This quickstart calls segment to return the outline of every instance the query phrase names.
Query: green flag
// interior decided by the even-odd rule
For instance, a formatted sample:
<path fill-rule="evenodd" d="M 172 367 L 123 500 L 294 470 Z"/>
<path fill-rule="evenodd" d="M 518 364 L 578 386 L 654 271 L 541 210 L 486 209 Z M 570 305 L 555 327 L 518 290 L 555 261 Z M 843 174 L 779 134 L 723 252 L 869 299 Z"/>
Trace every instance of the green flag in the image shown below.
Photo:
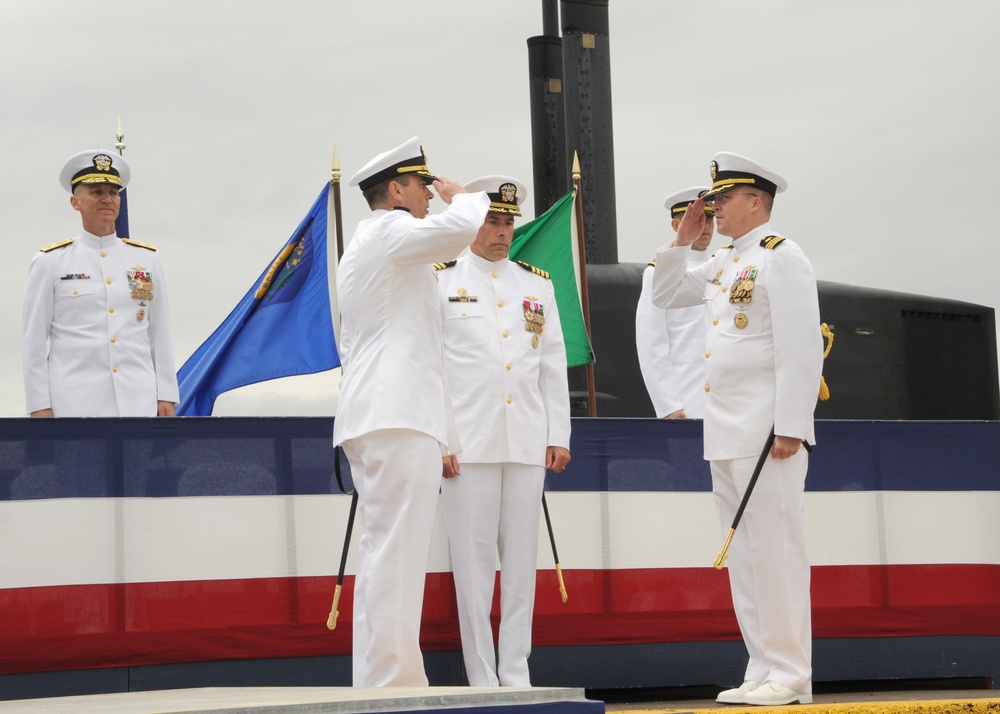
<path fill-rule="evenodd" d="M 567 363 L 569 367 L 592 364 L 595 360 L 583 318 L 574 251 L 576 244 L 573 216 L 575 191 L 571 191 L 561 198 L 543 215 L 515 230 L 509 254 L 510 260 L 519 260 L 547 271 L 552 280 L 567 353 Z"/>

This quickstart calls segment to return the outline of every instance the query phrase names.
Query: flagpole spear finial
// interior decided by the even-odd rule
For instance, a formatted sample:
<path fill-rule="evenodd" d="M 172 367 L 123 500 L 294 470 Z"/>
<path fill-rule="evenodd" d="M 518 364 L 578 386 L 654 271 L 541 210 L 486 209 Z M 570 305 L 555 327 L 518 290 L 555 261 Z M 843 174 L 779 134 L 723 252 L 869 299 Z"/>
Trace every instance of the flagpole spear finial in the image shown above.
<path fill-rule="evenodd" d="M 338 263 L 344 252 L 344 243 L 341 210 L 341 167 L 336 145 L 333 148 L 330 187 L 330 206 L 334 216 L 333 227 L 335 231 L 336 249 L 336 256 Z M 339 330 L 339 320 L 335 329 Z"/>
<path fill-rule="evenodd" d="M 120 112 L 118 112 L 117 123 L 116 142 L 115 147 L 120 155 L 122 155 L 126 146 L 124 142 L 124 136 Z"/>
<path fill-rule="evenodd" d="M 334 146 L 332 160 L 331 179 L 330 181 L 331 185 L 335 183 L 340 183 L 341 177 L 341 168 L 337 151 L 336 146 Z"/>
<path fill-rule="evenodd" d="M 574 150 L 572 170 L 572 178 L 576 195 L 574 199 L 579 261 L 580 293 L 583 316 L 588 338 L 592 336 L 589 303 L 589 295 L 586 264 L 586 245 L 583 215 L 582 186 L 582 175 L 579 158 L 578 151 Z M 596 381 L 593 363 L 586 364 L 586 374 L 588 393 L 588 410 L 591 417 L 597 417 Z"/>

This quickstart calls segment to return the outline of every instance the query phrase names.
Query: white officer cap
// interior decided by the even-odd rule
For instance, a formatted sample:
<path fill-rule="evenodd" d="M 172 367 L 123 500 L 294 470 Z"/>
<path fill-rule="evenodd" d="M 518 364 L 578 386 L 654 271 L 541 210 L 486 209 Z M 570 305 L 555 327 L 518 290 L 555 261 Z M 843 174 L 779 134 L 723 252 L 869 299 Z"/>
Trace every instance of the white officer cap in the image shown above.
<path fill-rule="evenodd" d="M 400 146 L 378 155 L 352 176 L 349 182 L 349 186 L 359 186 L 363 192 L 371 187 L 388 180 L 406 174 L 414 174 L 422 178 L 428 185 L 438 178 L 429 171 L 426 164 L 426 158 L 418 137 L 414 136 Z"/>
<path fill-rule="evenodd" d="M 718 152 L 711 163 L 711 177 L 714 183 L 704 197 L 708 198 L 740 186 L 761 189 L 772 196 L 787 189 L 787 182 L 783 177 L 765 166 L 741 155 L 730 152 Z"/>
<path fill-rule="evenodd" d="M 488 212 L 521 216 L 520 206 L 526 197 L 527 189 L 523 183 L 512 177 L 497 175 L 479 177 L 465 185 L 465 189 L 470 192 L 486 192 L 491 202 Z"/>
<path fill-rule="evenodd" d="M 122 188 L 126 187 L 130 179 L 130 169 L 124 158 L 113 152 L 100 149 L 92 149 L 72 155 L 66 162 L 60 173 L 59 179 L 60 183 L 68 192 L 72 193 L 74 188 L 81 184 L 93 184 L 110 183 Z"/>
<path fill-rule="evenodd" d="M 702 196 L 710 189 L 706 186 L 699 186 L 695 187 L 690 187 L 673 193 L 666 197 L 664 203 L 664 207 L 671 213 L 671 217 L 681 217 L 686 211 L 690 203 Z M 714 211 L 710 204 L 706 203 L 704 209 L 705 213 L 709 215 L 714 215 Z"/>

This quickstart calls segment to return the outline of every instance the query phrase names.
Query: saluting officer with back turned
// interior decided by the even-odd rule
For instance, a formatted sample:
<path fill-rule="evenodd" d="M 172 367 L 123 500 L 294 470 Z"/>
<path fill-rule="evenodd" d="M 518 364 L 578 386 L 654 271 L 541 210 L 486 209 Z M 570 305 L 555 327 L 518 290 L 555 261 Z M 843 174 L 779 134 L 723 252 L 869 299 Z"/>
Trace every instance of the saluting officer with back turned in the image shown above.
<path fill-rule="evenodd" d="M 334 444 L 341 444 L 350 462 L 358 498 L 357 517 L 361 535 L 358 547 L 353 620 L 353 682 L 356 687 L 428 686 L 419 644 L 419 630 L 427 562 L 441 476 L 441 456 L 459 451 L 446 384 L 441 320 L 434 261 L 453 258 L 472 242 L 485 217 L 489 201 L 483 192 L 470 193 L 454 181 L 431 174 L 417 136 L 374 158 L 349 181 L 360 188 L 373 213 L 359 224 L 341 260 L 337 281 L 342 320 L 339 347 L 344 371 L 334 430 Z M 432 186 L 448 207 L 440 214 L 427 216 Z"/>

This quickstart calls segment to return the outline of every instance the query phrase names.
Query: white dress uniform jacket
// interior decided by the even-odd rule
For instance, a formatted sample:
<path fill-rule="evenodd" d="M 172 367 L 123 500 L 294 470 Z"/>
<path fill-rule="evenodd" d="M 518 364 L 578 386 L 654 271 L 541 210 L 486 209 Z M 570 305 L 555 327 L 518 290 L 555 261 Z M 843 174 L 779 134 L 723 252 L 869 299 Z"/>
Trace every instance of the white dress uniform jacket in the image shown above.
<path fill-rule="evenodd" d="M 818 395 L 823 352 L 815 275 L 798 245 L 777 237 L 766 223 L 722 248 L 703 266 L 687 270 L 684 248 L 664 247 L 658 252 L 653 284 L 653 301 L 661 306 L 693 304 L 705 299 L 711 316 L 707 339 L 704 432 L 705 458 L 711 461 L 713 489 L 723 532 L 727 532 L 773 423 L 776 434 L 814 442 L 813 414 Z M 775 682 L 802 694 L 811 694 L 811 644 L 810 569 L 804 535 L 804 485 L 809 457 L 801 447 L 795 455 L 785 460 L 767 459 L 731 545 L 728 568 L 734 607 L 749 658 L 744 680 Z"/>
<path fill-rule="evenodd" d="M 30 264 L 24 307 L 22 355 L 27 413 L 51 407 L 55 416 L 157 416 L 157 401 L 180 402 L 168 315 L 168 295 L 163 269 L 156 251 L 123 241 L 114 235 L 101 237 L 85 232 L 67 244 L 37 253 Z"/>
<path fill-rule="evenodd" d="M 455 452 L 460 449 L 452 429 L 450 404 L 445 386 L 441 315 L 434 261 L 451 259 L 473 242 L 490 204 L 486 193 L 457 194 L 446 211 L 417 220 L 405 210 L 378 210 L 360 223 L 340 263 L 337 282 L 342 323 L 338 346 L 344 371 L 334 431 L 335 444 L 381 429 L 403 428 L 428 434 Z"/>
<path fill-rule="evenodd" d="M 653 264 L 643 271 L 642 287 L 636 311 L 636 346 L 642 376 L 657 417 L 662 418 L 683 408 L 687 418 L 703 418 L 705 373 L 704 354 L 708 319 L 704 304 L 666 310 L 652 303 Z M 689 268 L 698 266 L 710 257 L 709 253 L 690 250 L 687 257 Z"/>
<path fill-rule="evenodd" d="M 446 359 L 458 430 L 463 447 L 461 475 L 441 481 L 442 503 L 451 546 L 463 655 L 471 686 L 531 686 L 528 668 L 537 564 L 538 536 L 547 446 L 569 447 L 570 415 L 565 349 L 552 282 L 509 259 L 493 262 L 470 253 L 439 272 L 439 290 L 443 314 Z M 490 614 L 498 553 L 501 559 L 500 624 L 496 658 Z"/>
<path fill-rule="evenodd" d="M 544 466 L 547 446 L 570 447 L 570 415 L 565 347 L 552 282 L 509 260 L 492 262 L 470 252 L 452 267 L 438 271 L 439 291 L 444 320 L 444 340 L 449 383 L 464 463 L 516 463 Z M 544 325 L 542 335 L 527 330 L 526 310 L 544 313 Z"/>
<path fill-rule="evenodd" d="M 815 273 L 800 247 L 786 239 L 769 249 L 761 245 L 761 240 L 776 233 L 765 223 L 723 248 L 704 264 L 689 270 L 687 259 L 690 248 L 665 246 L 658 251 L 653 281 L 653 303 L 662 307 L 690 306 L 705 301 L 710 311 L 705 354 L 705 458 L 711 461 L 759 455 L 773 424 L 777 435 L 800 438 L 814 444 L 813 414 L 818 396 L 823 352 Z M 753 285 L 749 295 L 731 303 L 731 292 L 747 282 Z"/>

